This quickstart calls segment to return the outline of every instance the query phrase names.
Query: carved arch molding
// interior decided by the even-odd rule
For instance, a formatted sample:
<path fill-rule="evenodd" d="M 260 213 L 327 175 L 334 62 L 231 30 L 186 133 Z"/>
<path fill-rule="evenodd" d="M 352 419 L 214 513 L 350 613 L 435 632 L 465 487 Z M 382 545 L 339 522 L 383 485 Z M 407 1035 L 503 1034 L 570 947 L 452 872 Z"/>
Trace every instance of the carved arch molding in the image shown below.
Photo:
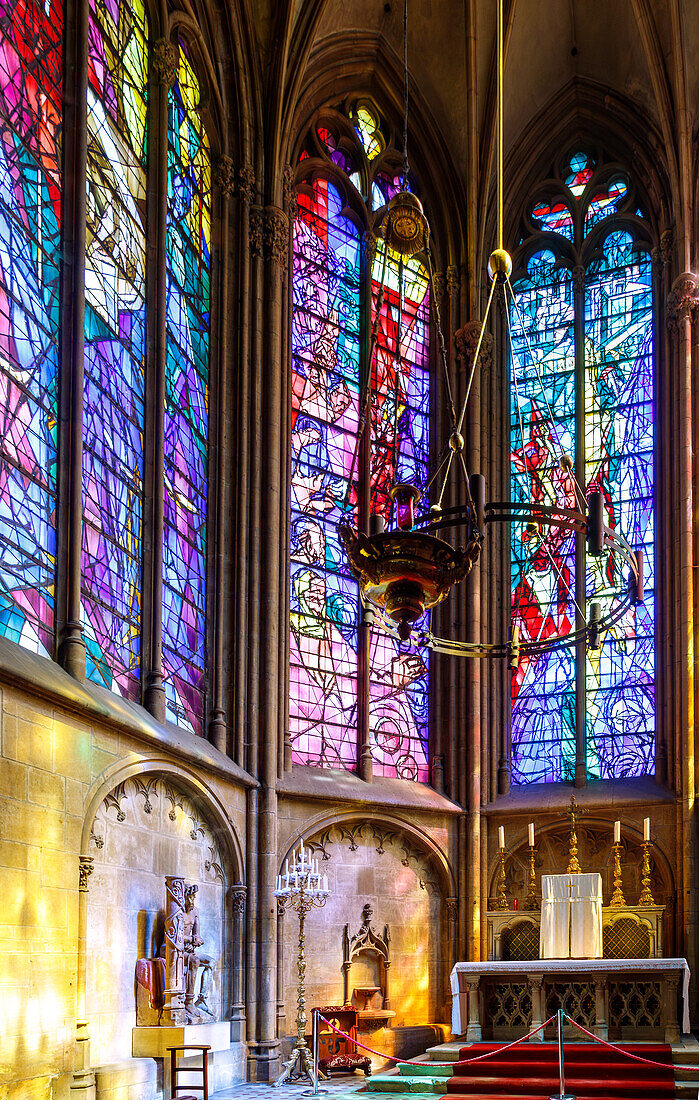
<path fill-rule="evenodd" d="M 409 834 L 401 829 L 400 825 L 368 820 L 333 823 L 312 836 L 306 843 L 306 847 L 324 861 L 331 860 L 333 846 L 343 846 L 352 852 L 357 851 L 360 843 L 373 844 L 377 855 L 382 856 L 391 851 L 404 867 L 412 869 L 418 880 L 420 888 L 432 896 L 441 898 L 446 903 L 452 903 L 454 899 L 444 897 L 445 893 L 443 874 L 431 854 L 419 846 Z M 447 913 L 451 912 L 451 905 L 447 904 Z"/>
<path fill-rule="evenodd" d="M 116 785 L 106 796 L 97 810 L 90 834 L 90 847 L 98 856 L 104 849 L 107 829 L 120 825 L 166 832 L 186 843 L 193 844 L 198 849 L 203 881 L 225 883 L 229 877 L 221 849 L 212 827 L 201 808 L 170 778 L 155 773 L 130 777 Z M 118 832 L 114 836 L 118 844 Z"/>

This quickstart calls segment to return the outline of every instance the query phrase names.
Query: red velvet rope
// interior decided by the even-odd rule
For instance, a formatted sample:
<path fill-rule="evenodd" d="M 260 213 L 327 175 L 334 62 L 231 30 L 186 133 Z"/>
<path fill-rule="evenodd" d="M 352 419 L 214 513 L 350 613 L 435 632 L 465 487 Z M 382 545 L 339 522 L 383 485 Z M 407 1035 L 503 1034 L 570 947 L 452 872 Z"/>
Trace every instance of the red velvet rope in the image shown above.
<path fill-rule="evenodd" d="M 376 1051 L 361 1043 L 356 1039 L 339 1029 L 318 1012 L 318 1017 L 335 1032 L 341 1035 L 357 1046 L 388 1061 L 407 1065 L 444 1067 L 449 1066 L 459 1066 L 468 1064 L 492 1057 L 527 1040 L 547 1026 L 555 1019 L 554 1015 L 526 1035 L 502 1047 L 485 1053 L 470 1059 L 464 1059 L 452 1062 L 412 1061 L 391 1056 Z"/>
<path fill-rule="evenodd" d="M 568 1021 L 580 1031 L 600 1044 L 618 1052 L 634 1060 L 648 1064 L 668 1068 L 673 1068 L 673 1063 L 658 1062 L 632 1053 L 604 1040 L 600 1037 L 589 1031 L 570 1017 L 565 1013 L 563 1013 Z M 681 1068 L 693 1072 L 699 1072 L 699 1066 L 692 1066 L 683 1064 Z"/>

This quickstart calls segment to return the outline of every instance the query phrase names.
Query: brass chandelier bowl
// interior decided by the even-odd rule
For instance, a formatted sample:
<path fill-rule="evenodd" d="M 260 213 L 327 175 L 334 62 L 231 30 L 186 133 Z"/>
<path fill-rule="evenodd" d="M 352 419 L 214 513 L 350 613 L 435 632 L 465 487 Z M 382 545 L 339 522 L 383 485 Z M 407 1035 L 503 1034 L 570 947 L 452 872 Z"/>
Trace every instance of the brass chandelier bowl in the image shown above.
<path fill-rule="evenodd" d="M 480 553 L 480 539 L 473 538 L 465 549 L 452 547 L 449 543 L 423 532 L 401 529 L 369 535 L 354 532 L 347 524 L 339 527 L 339 535 L 347 556 L 350 570 L 359 583 L 363 602 L 381 608 L 396 625 L 401 641 L 410 639 L 412 627 L 424 613 L 445 599 L 453 586 L 467 576 Z"/>

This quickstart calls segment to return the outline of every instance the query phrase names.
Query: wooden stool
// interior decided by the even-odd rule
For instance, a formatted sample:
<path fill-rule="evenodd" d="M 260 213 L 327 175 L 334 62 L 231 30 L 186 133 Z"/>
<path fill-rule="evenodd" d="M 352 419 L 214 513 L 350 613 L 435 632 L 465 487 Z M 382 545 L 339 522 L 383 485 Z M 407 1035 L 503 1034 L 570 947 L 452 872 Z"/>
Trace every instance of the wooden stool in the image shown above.
<path fill-rule="evenodd" d="M 189 1045 L 170 1047 L 166 1048 L 170 1051 L 170 1064 L 172 1100 L 208 1100 L 208 1067 L 207 1056 L 212 1047 L 208 1045 Z M 191 1052 L 201 1052 L 202 1062 L 201 1067 L 185 1067 L 178 1065 L 177 1055 L 180 1051 L 186 1055 Z M 200 1086 L 194 1085 L 177 1085 L 177 1079 L 179 1072 L 201 1073 L 203 1082 Z M 188 1089 L 194 1089 L 202 1093 L 202 1098 L 191 1094 L 186 1094 Z M 179 1095 L 183 1092 L 187 1095 Z"/>

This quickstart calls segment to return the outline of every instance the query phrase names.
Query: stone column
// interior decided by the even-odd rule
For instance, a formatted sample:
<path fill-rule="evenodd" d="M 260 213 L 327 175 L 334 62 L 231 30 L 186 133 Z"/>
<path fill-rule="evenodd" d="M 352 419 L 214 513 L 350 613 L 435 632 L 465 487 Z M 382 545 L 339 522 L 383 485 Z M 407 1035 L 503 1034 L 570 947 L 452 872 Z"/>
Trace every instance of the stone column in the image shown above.
<path fill-rule="evenodd" d="M 467 980 L 468 990 L 468 1021 L 466 1037 L 467 1041 L 477 1043 L 481 1041 L 480 995 L 480 977 L 474 977 Z"/>
<path fill-rule="evenodd" d="M 527 976 L 530 989 L 532 1006 L 531 1029 L 538 1027 L 543 1023 L 543 1003 L 542 999 L 543 985 L 543 975 L 539 974 Z M 543 1030 L 537 1033 L 530 1041 L 535 1042 L 544 1042 Z"/>
<path fill-rule="evenodd" d="M 244 935 L 247 888 L 241 884 L 236 884 L 231 887 L 230 892 L 232 900 L 233 922 L 233 943 L 231 1033 L 232 1041 L 245 1042 L 246 1020 L 244 993 L 245 970 Z"/>
<path fill-rule="evenodd" d="M 184 953 L 184 878 L 179 876 L 166 876 L 165 957 L 165 977 L 163 1003 L 163 1025 L 182 1026 L 185 1022 L 184 1000 L 185 996 Z"/>
<path fill-rule="evenodd" d="M 679 1024 L 677 1016 L 677 1002 L 679 979 L 678 973 L 669 973 L 664 976 L 664 1041 L 669 1044 L 678 1043 L 681 1037 Z"/>
<path fill-rule="evenodd" d="M 94 1074 L 90 1066 L 90 1040 L 85 1002 L 86 996 L 86 973 L 87 951 L 86 943 L 87 921 L 88 881 L 93 869 L 93 857 L 80 854 L 79 859 L 79 891 L 78 936 L 77 995 L 77 1013 L 74 1060 L 74 1068 L 70 1088 L 72 1100 L 96 1100 L 96 1084 Z"/>
<path fill-rule="evenodd" d="M 384 997 L 383 1006 L 386 1010 L 390 1008 L 389 983 L 389 972 L 391 964 L 390 960 L 384 960 Z"/>
<path fill-rule="evenodd" d="M 277 899 L 277 1035 L 281 1037 L 285 1032 L 286 1022 L 284 987 L 284 954 L 283 950 L 284 938 L 284 908 L 282 899 Z"/>
<path fill-rule="evenodd" d="M 600 977 L 594 981 L 595 991 L 595 1025 L 594 1030 L 597 1037 L 606 1040 L 608 1039 L 608 1024 L 606 1007 L 607 989 L 607 977 Z"/>

